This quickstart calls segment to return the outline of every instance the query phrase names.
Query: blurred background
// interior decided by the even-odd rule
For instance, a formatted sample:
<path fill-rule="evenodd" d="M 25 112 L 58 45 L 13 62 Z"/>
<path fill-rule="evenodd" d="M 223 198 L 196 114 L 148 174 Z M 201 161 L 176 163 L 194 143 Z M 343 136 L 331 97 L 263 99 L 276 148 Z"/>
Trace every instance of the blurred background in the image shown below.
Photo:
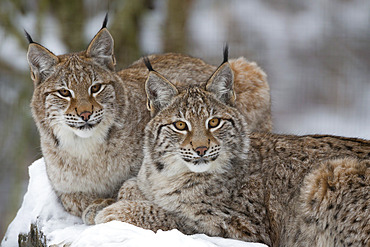
<path fill-rule="evenodd" d="M 108 1 L 92 0 L 0 0 L 0 239 L 19 208 L 27 186 L 29 165 L 41 156 L 39 138 L 29 107 L 33 89 L 26 60 L 27 44 L 23 30 L 27 30 L 35 41 L 42 44 L 57 55 L 85 49 L 92 38 L 101 27 L 105 13 L 109 11 L 108 28 L 115 40 L 115 51 L 118 69 L 124 68 L 144 54 L 171 52 L 179 52 L 202 58 L 209 63 L 217 65 L 222 61 L 222 48 L 227 41 L 230 48 L 230 57 L 245 56 L 248 60 L 257 62 L 267 73 L 271 89 L 274 132 L 300 134 L 322 133 L 366 138 L 370 140 L 370 0 L 321 0 L 313 1 L 291 0 L 141 0 L 112 0 Z"/>

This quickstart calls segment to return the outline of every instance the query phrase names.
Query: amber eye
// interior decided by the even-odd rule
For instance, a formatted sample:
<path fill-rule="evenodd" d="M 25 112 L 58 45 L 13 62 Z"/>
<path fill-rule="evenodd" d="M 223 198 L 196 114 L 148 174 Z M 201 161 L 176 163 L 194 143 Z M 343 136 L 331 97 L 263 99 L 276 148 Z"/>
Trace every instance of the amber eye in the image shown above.
<path fill-rule="evenodd" d="M 186 123 L 182 121 L 178 121 L 174 123 L 174 125 L 176 129 L 181 131 L 183 130 L 187 130 L 188 128 L 188 127 Z"/>
<path fill-rule="evenodd" d="M 101 84 L 96 84 L 92 86 L 91 87 L 90 89 L 92 94 L 95 93 L 97 93 L 101 88 Z"/>
<path fill-rule="evenodd" d="M 61 96 L 66 97 L 71 97 L 71 94 L 69 90 L 65 89 L 60 89 L 62 90 L 58 90 L 58 92 Z"/>
<path fill-rule="evenodd" d="M 220 119 L 218 118 L 214 118 L 210 120 L 209 120 L 208 124 L 209 128 L 213 128 L 217 127 L 220 123 Z"/>

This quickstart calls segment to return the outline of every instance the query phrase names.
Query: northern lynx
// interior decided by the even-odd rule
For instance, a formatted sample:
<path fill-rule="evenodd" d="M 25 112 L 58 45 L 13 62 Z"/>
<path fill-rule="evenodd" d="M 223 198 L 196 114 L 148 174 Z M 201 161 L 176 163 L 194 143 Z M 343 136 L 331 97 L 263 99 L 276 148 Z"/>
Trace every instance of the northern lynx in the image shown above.
<path fill-rule="evenodd" d="M 115 62 L 113 51 L 113 39 L 106 27 L 106 18 L 102 28 L 95 36 L 85 51 L 57 56 L 42 46 L 35 43 L 28 34 L 29 41 L 28 60 L 34 85 L 34 92 L 31 105 L 34 118 L 40 133 L 42 150 L 46 165 L 47 173 L 53 187 L 66 210 L 75 215 L 80 216 L 86 207 L 92 203 L 108 203 L 112 200 L 103 201 L 104 198 L 115 198 L 120 187 L 125 180 L 136 175 L 142 162 L 142 152 L 144 127 L 151 117 L 146 108 L 146 97 L 144 85 L 148 72 L 145 66 L 138 62 L 128 68 L 118 72 L 114 72 Z M 271 130 L 269 89 L 264 72 L 253 63 L 249 63 L 243 57 L 229 62 L 235 74 L 236 87 L 235 91 L 237 96 L 236 103 L 242 107 L 247 106 L 244 112 L 258 130 Z M 202 60 L 178 54 L 151 55 L 157 69 L 167 77 L 178 82 L 189 83 L 185 78 L 191 78 L 191 84 L 199 84 L 208 79 L 216 67 L 206 64 Z"/>
<path fill-rule="evenodd" d="M 197 87 L 178 92 L 172 84 L 157 72 L 151 70 L 146 85 L 148 102 L 156 102 L 160 109 L 145 129 L 145 151 L 144 160 L 138 176 L 125 182 L 119 193 L 119 201 L 101 210 L 95 217 L 95 223 L 119 220 L 152 230 L 177 228 L 187 234 L 198 233 L 264 243 L 270 246 L 370 246 L 370 141 L 360 139 L 321 135 L 301 136 L 282 135 L 267 133 L 250 133 L 244 117 L 232 106 L 232 88 L 231 71 L 222 64 L 204 89 Z"/>

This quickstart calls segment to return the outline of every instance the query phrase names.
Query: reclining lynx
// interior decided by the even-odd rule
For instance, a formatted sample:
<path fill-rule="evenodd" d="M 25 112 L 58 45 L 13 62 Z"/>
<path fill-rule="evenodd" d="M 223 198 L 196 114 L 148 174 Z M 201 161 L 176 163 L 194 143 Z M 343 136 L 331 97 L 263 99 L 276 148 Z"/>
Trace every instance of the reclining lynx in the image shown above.
<path fill-rule="evenodd" d="M 40 133 L 42 150 L 46 165 L 47 173 L 53 187 L 66 210 L 75 215 L 80 216 L 86 207 L 92 203 L 109 203 L 103 198 L 115 198 L 118 190 L 125 180 L 136 175 L 142 162 L 142 153 L 144 127 L 151 117 L 146 108 L 146 98 L 144 85 L 148 72 L 143 63 L 136 63 L 130 67 L 116 73 L 114 69 L 115 63 L 113 52 L 113 39 L 106 27 L 107 18 L 105 19 L 102 29 L 98 32 L 85 51 L 57 56 L 42 46 L 32 41 L 31 37 L 27 34 L 29 41 L 28 60 L 34 85 L 34 92 L 31 105 L 34 118 Z M 257 130 L 271 130 L 269 89 L 264 72 L 253 63 L 249 63 L 243 57 L 229 62 L 234 72 L 236 84 L 235 92 L 237 96 L 236 102 Z M 191 78 L 191 83 L 200 84 L 210 77 L 215 67 L 207 64 L 201 60 L 178 54 L 151 55 L 155 65 L 166 77 L 179 82 L 190 83 L 186 78 Z"/>
<path fill-rule="evenodd" d="M 268 133 L 250 133 L 245 119 L 232 105 L 232 72 L 227 66 L 221 65 L 204 89 L 197 87 L 178 92 L 175 86 L 148 65 L 150 72 L 146 84 L 146 88 L 149 102 L 156 102 L 158 109 L 155 116 L 148 124 L 145 130 L 144 161 L 137 177 L 126 181 L 119 192 L 119 201 L 98 212 L 95 218 L 96 223 L 119 220 L 152 230 L 177 228 L 187 234 L 198 233 L 264 243 L 270 246 L 370 246 L 370 141 L 360 139 L 321 135 L 299 136 L 280 135 Z"/>

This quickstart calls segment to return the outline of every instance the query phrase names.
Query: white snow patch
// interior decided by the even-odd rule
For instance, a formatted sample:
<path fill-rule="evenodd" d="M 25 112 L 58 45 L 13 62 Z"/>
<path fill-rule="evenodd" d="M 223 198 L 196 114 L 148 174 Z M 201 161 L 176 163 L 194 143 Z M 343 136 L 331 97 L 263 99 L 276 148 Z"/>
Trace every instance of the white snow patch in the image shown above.
<path fill-rule="evenodd" d="M 253 243 L 249 243 L 235 240 L 216 237 L 209 237 L 203 234 L 191 235 L 192 236 L 185 235 L 175 229 L 170 231 L 159 231 L 156 233 L 122 222 L 114 221 L 104 224 L 89 226 L 85 225 L 80 218 L 71 215 L 64 210 L 52 188 L 47 177 L 44 160 L 40 159 L 33 163 L 29 168 L 30 179 L 27 192 L 24 197 L 22 205 L 13 221 L 9 226 L 6 234 L 0 246 L 7 247 L 18 246 L 17 242 L 19 233 L 28 233 L 30 228 L 30 223 L 36 223 L 38 226 L 47 237 L 47 245 L 62 246 L 66 244 L 71 244 L 71 247 L 86 246 L 124 246 L 128 247 L 153 246 L 168 246 L 221 247 L 262 247 L 267 245 Z"/>

